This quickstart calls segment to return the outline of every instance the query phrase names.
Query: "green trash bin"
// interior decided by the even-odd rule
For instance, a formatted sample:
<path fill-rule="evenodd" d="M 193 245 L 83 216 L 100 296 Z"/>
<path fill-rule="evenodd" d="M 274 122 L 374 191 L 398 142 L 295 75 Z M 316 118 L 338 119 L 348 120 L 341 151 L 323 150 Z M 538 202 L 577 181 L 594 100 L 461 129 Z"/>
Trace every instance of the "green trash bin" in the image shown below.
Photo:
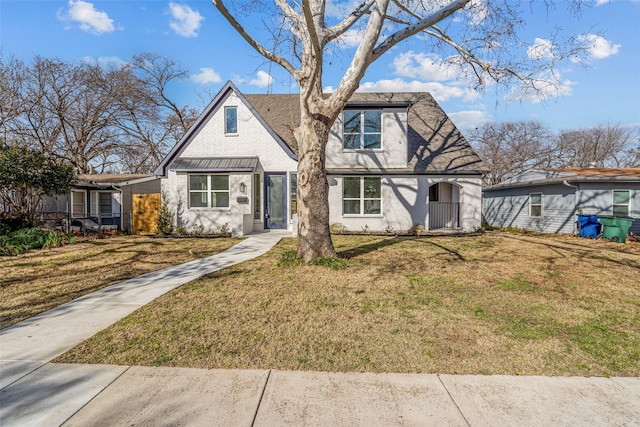
<path fill-rule="evenodd" d="M 625 243 L 629 230 L 634 222 L 632 218 L 615 217 L 611 216 L 599 216 L 599 221 L 603 226 L 603 230 L 602 234 L 603 238 L 614 242 Z"/>

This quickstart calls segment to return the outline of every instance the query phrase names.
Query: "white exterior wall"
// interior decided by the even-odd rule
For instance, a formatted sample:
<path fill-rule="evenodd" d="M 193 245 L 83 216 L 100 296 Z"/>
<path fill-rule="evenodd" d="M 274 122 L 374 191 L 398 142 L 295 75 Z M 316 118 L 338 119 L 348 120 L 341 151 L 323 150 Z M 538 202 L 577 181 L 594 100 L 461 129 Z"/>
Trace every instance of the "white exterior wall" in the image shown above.
<path fill-rule="evenodd" d="M 382 215 L 351 216 L 344 216 L 342 212 L 343 176 L 329 176 L 329 188 L 330 224 L 342 224 L 350 231 L 359 231 L 367 226 L 370 231 L 384 231 L 390 226 L 396 231 L 405 231 L 411 228 L 416 223 L 427 229 L 429 222 L 428 196 L 430 186 L 439 182 L 448 182 L 458 189 L 462 207 L 460 227 L 465 231 L 474 231 L 481 227 L 481 179 L 470 177 L 438 177 L 386 176 L 382 177 Z"/>
<path fill-rule="evenodd" d="M 297 162 L 289 156 L 246 106 L 234 93 L 230 93 L 200 131 L 181 152 L 179 157 L 258 157 L 263 171 L 270 172 L 291 172 L 297 170 Z M 183 225 L 188 229 L 196 224 L 205 226 L 205 232 L 217 232 L 227 222 L 234 235 L 242 236 L 254 230 L 263 230 L 263 222 L 254 223 L 252 210 L 253 202 L 253 182 L 251 174 L 230 174 L 230 207 L 225 209 L 188 208 L 187 174 L 169 171 L 167 178 L 162 179 L 162 192 L 169 202 L 169 207 L 176 215 L 177 225 Z M 238 133 L 234 135 L 224 135 L 224 106 L 235 106 L 238 110 Z M 247 195 L 239 194 L 239 182 L 244 182 L 247 187 Z M 249 199 L 248 204 L 238 204 L 237 199 L 240 195 Z M 293 221 L 289 217 L 289 229 Z M 264 197 L 263 187 L 260 196 Z"/>
<path fill-rule="evenodd" d="M 343 151 L 342 138 L 343 124 L 341 113 L 333 125 L 326 148 L 326 165 L 327 169 L 358 168 L 407 168 L 407 113 L 406 109 L 382 109 L 382 148 L 375 150 L 349 150 Z"/>

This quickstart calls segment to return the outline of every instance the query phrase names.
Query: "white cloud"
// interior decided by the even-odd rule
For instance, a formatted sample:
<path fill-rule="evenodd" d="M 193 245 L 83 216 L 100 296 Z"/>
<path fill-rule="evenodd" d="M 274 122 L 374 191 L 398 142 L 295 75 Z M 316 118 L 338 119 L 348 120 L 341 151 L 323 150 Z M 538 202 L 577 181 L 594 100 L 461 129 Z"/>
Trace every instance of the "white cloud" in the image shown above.
<path fill-rule="evenodd" d="M 595 34 L 586 34 L 578 37 L 578 41 L 586 44 L 588 53 L 590 58 L 599 59 L 603 59 L 613 55 L 617 54 L 622 45 L 618 44 L 612 44 L 611 42 L 600 36 Z"/>
<path fill-rule="evenodd" d="M 569 80 L 563 80 L 560 72 L 556 70 L 552 70 L 543 75 L 539 76 L 537 80 L 532 85 L 522 86 L 513 89 L 504 99 L 508 102 L 513 101 L 537 103 L 549 98 L 567 96 L 572 95 L 572 88 L 576 83 Z"/>
<path fill-rule="evenodd" d="M 431 54 L 417 53 L 410 51 L 405 53 L 402 53 L 395 57 L 392 63 L 394 70 L 394 74 L 405 77 L 421 79 L 422 80 L 443 81 L 459 79 L 459 69 L 441 58 L 437 55 Z"/>
<path fill-rule="evenodd" d="M 270 85 L 273 81 L 273 77 L 269 73 L 262 71 L 258 71 L 255 78 L 251 79 L 236 78 L 239 84 L 256 86 L 259 87 L 266 87 Z"/>
<path fill-rule="evenodd" d="M 415 80 L 408 81 L 398 78 L 393 80 L 385 79 L 374 82 L 363 82 L 357 91 L 362 92 L 428 92 L 439 102 L 443 102 L 453 98 L 463 98 L 466 102 L 478 97 L 478 94 L 460 87 L 452 86 L 448 86 L 438 82 L 423 82 Z"/>
<path fill-rule="evenodd" d="M 351 29 L 348 30 L 336 40 L 336 41 L 340 47 L 351 48 L 359 46 L 363 38 L 364 34 L 362 30 Z"/>
<path fill-rule="evenodd" d="M 530 59 L 535 60 L 541 60 L 552 59 L 555 57 L 554 50 L 555 46 L 553 44 L 550 40 L 539 38 L 535 38 L 533 45 L 529 46 L 527 50 L 527 55 Z"/>
<path fill-rule="evenodd" d="M 215 72 L 212 68 L 204 67 L 206 68 L 200 68 L 200 73 L 191 75 L 190 78 L 193 82 L 205 85 L 211 83 L 217 83 L 221 82 L 221 78 L 219 74 Z"/>
<path fill-rule="evenodd" d="M 66 13 L 58 12 L 58 20 L 76 22 L 81 30 L 95 34 L 99 34 L 113 32 L 115 28 L 113 21 L 106 12 L 99 11 L 95 9 L 93 4 L 80 0 L 69 0 Z"/>
<path fill-rule="evenodd" d="M 169 4 L 170 14 L 172 18 L 169 24 L 170 28 L 174 30 L 179 35 L 185 37 L 197 37 L 197 33 L 204 18 L 199 12 L 192 9 L 188 6 L 171 2 Z"/>
<path fill-rule="evenodd" d="M 486 19 L 490 13 L 490 9 L 487 4 L 486 0 L 472 0 L 463 10 L 462 14 L 455 14 L 453 18 L 454 22 L 462 22 L 464 16 L 468 24 L 475 26 L 482 24 Z"/>
<path fill-rule="evenodd" d="M 456 127 L 462 130 L 472 130 L 481 126 L 490 120 L 485 111 L 479 110 L 468 110 L 464 111 L 454 112 L 447 114 L 454 123 Z"/>
<path fill-rule="evenodd" d="M 610 0 L 595 0 L 595 6 L 597 7 L 603 5 L 608 4 L 612 1 Z"/>
<path fill-rule="evenodd" d="M 83 59 L 84 62 L 90 64 L 97 64 L 102 67 L 113 66 L 119 68 L 127 64 L 127 62 L 116 56 L 103 56 L 99 57 L 85 56 Z"/>
<path fill-rule="evenodd" d="M 343 19 L 347 16 L 346 15 L 351 13 L 362 3 L 361 0 L 349 0 L 345 1 L 337 0 L 328 0 L 326 7 L 326 16 L 334 18 Z"/>

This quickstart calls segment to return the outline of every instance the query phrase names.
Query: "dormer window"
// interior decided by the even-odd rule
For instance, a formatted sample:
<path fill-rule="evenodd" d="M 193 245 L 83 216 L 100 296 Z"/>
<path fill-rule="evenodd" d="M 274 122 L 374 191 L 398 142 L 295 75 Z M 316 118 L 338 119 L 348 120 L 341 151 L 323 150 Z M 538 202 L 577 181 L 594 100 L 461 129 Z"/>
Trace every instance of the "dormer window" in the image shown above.
<path fill-rule="evenodd" d="M 347 110 L 343 112 L 343 149 L 348 150 L 359 150 L 380 149 L 382 140 L 382 112 L 379 110 Z"/>
<path fill-rule="evenodd" d="M 235 135 L 238 133 L 237 112 L 237 107 L 225 107 L 224 112 L 225 110 L 225 134 L 230 135 L 228 134 Z"/>

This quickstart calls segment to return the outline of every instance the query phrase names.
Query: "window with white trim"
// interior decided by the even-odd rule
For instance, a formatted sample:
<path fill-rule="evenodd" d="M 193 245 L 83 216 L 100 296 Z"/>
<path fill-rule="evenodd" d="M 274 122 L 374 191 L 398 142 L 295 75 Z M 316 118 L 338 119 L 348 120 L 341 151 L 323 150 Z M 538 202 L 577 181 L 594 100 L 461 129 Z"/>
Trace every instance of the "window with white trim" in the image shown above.
<path fill-rule="evenodd" d="M 237 134 L 238 132 L 237 109 L 237 107 L 225 107 L 224 112 L 225 110 L 225 134 Z"/>
<path fill-rule="evenodd" d="M 343 149 L 347 150 L 376 149 L 380 149 L 382 141 L 382 112 L 379 110 L 345 110 L 343 113 Z"/>
<path fill-rule="evenodd" d="M 193 174 L 188 177 L 189 181 L 188 185 L 189 191 L 189 208 L 218 208 L 229 207 L 229 175 L 201 175 Z"/>
<path fill-rule="evenodd" d="M 529 197 L 529 217 L 542 217 L 542 193 L 532 193 Z"/>
<path fill-rule="evenodd" d="M 630 210 L 630 190 L 613 190 L 613 215 L 619 217 L 624 217 L 629 216 Z"/>
<path fill-rule="evenodd" d="M 381 188 L 381 177 L 343 177 L 343 215 L 381 215 L 381 210 L 382 197 Z"/>

